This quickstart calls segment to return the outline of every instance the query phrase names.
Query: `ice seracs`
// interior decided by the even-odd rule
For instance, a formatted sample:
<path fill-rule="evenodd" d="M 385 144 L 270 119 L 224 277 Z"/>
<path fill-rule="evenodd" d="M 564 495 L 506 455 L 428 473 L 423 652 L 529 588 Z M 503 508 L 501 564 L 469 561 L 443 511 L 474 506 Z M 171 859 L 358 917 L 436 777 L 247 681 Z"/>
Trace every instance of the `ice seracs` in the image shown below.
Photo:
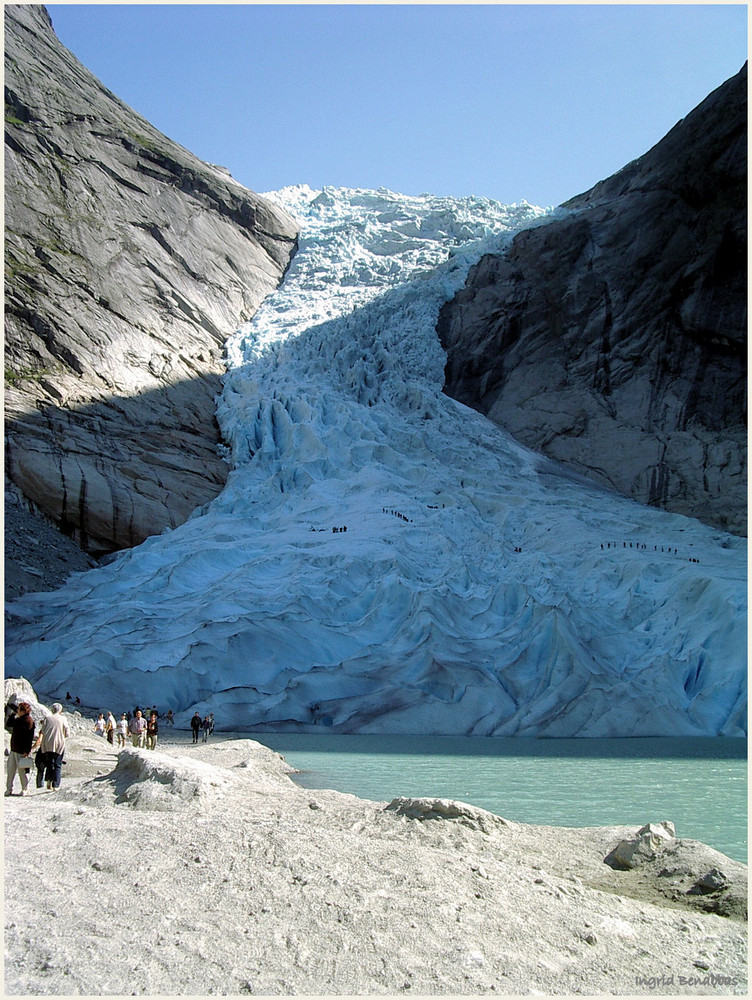
<path fill-rule="evenodd" d="M 548 736 L 741 735 L 746 711 L 745 551 L 743 541 L 680 516 L 663 514 L 586 483 L 514 442 L 486 419 L 442 394 L 444 358 L 435 330 L 437 313 L 480 253 L 503 248 L 520 225 L 545 224 L 544 214 L 528 205 L 504 206 L 487 200 L 400 196 L 389 192 L 298 188 L 275 195 L 301 223 L 300 249 L 281 288 L 227 344 L 231 366 L 217 412 L 232 470 L 223 494 L 178 529 L 151 539 L 106 566 L 77 577 L 55 594 L 29 596 L 12 607 L 29 622 L 11 631 L 7 669 L 50 691 L 73 685 L 84 699 L 130 703 L 134 697 L 176 710 L 179 724 L 196 711 L 213 711 L 221 727 L 239 729 L 327 726 L 332 731 Z"/>

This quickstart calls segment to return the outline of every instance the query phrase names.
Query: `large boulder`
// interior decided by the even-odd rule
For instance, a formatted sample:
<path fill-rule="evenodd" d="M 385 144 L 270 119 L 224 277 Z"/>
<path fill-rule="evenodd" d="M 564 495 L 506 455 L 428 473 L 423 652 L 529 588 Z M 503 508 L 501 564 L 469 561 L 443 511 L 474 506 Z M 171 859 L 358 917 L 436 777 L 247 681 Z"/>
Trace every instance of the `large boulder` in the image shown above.
<path fill-rule="evenodd" d="M 748 871 L 746 865 L 724 855 L 700 841 L 677 837 L 674 825 L 668 821 L 647 824 L 633 834 L 621 840 L 604 859 L 606 865 L 617 873 L 617 882 L 596 880 L 595 884 L 605 889 L 643 900 L 671 900 L 672 904 L 747 922 Z"/>
<path fill-rule="evenodd" d="M 164 136 L 110 93 L 57 41 L 46 9 L 38 4 L 5 7 L 6 419 L 6 466 L 9 477 L 33 503 L 90 553 L 99 554 L 130 546 L 181 521 L 220 492 L 229 470 L 220 454 L 214 399 L 220 389 L 225 338 L 253 315 L 264 297 L 278 285 L 296 246 L 297 226 L 285 212 L 235 182 L 225 169 L 204 163 Z"/>
<path fill-rule="evenodd" d="M 614 867 L 626 869 L 633 869 L 646 862 L 654 860 L 657 854 L 671 842 L 676 839 L 676 833 L 674 825 L 669 821 L 662 821 L 656 824 L 650 822 L 644 826 L 632 837 L 621 840 L 608 857 L 607 862 Z"/>
<path fill-rule="evenodd" d="M 735 533 L 746 534 L 746 208 L 747 66 L 670 131 L 653 149 L 593 189 L 565 203 L 550 223 L 518 234 L 506 256 L 485 256 L 470 273 L 466 286 L 441 312 L 437 331 L 447 352 L 445 392 L 484 413 L 527 445 L 639 501 L 693 517 Z"/>

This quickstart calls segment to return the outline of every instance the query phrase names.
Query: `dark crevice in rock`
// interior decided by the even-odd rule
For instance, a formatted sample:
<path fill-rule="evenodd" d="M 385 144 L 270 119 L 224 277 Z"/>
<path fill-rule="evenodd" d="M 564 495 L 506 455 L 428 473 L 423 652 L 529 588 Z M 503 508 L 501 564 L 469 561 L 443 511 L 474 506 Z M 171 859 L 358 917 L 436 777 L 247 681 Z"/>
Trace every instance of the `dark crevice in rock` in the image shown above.
<path fill-rule="evenodd" d="M 178 253 L 169 243 L 164 235 L 158 226 L 144 224 L 142 226 L 166 252 L 169 256 L 176 260 L 187 273 L 197 282 L 202 282 L 205 280 L 203 275 L 191 268 L 183 256 Z"/>
<path fill-rule="evenodd" d="M 97 168 L 102 170 L 115 181 L 119 184 L 128 189 L 142 195 L 147 195 L 147 191 L 142 187 L 130 181 L 104 163 L 96 161 L 91 161 Z"/>

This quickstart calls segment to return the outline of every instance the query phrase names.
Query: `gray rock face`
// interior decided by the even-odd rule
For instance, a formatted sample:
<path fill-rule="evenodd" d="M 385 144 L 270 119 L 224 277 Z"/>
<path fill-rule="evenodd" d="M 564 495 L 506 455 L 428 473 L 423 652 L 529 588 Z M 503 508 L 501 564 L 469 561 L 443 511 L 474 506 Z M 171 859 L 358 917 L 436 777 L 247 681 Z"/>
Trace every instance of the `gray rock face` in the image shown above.
<path fill-rule="evenodd" d="M 263 298 L 277 286 L 296 247 L 297 227 L 288 215 L 234 181 L 225 169 L 206 164 L 164 136 L 105 89 L 57 40 L 44 7 L 34 5 L 5 7 L 6 163 L 6 463 L 8 476 L 26 496 L 90 552 L 97 554 L 127 547 L 184 519 L 219 492 L 229 471 L 219 452 L 214 399 L 220 387 L 224 338 L 253 315 Z"/>
<path fill-rule="evenodd" d="M 36 591 L 51 591 L 63 585 L 72 573 L 88 570 L 96 565 L 96 560 L 86 553 L 71 539 L 61 534 L 56 525 L 46 517 L 6 477 L 5 488 L 4 532 L 4 580 L 6 603 L 23 594 Z M 5 616 L 6 626 L 14 619 L 6 604 Z"/>
<path fill-rule="evenodd" d="M 588 192 L 566 203 L 552 222 L 519 234 L 506 256 L 487 256 L 471 271 L 465 288 L 442 311 L 437 329 L 447 353 L 445 392 L 486 414 L 526 444 L 639 501 L 693 517 L 735 533 L 746 534 L 746 67 L 711 95 L 649 152 Z"/>

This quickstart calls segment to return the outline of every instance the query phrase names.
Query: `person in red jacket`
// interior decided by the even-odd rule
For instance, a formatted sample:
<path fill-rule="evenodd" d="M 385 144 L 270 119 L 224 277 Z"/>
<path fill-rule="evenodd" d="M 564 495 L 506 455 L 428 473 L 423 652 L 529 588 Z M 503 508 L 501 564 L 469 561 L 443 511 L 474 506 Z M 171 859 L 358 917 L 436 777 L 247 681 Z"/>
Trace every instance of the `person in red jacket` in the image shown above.
<path fill-rule="evenodd" d="M 11 732 L 11 742 L 7 765 L 7 779 L 5 795 L 12 796 L 16 773 L 20 776 L 21 795 L 26 795 L 28 788 L 28 769 L 19 769 L 18 764 L 22 757 L 29 757 L 34 740 L 35 724 L 31 715 L 31 705 L 23 700 L 16 706 L 16 716 L 9 725 Z"/>

